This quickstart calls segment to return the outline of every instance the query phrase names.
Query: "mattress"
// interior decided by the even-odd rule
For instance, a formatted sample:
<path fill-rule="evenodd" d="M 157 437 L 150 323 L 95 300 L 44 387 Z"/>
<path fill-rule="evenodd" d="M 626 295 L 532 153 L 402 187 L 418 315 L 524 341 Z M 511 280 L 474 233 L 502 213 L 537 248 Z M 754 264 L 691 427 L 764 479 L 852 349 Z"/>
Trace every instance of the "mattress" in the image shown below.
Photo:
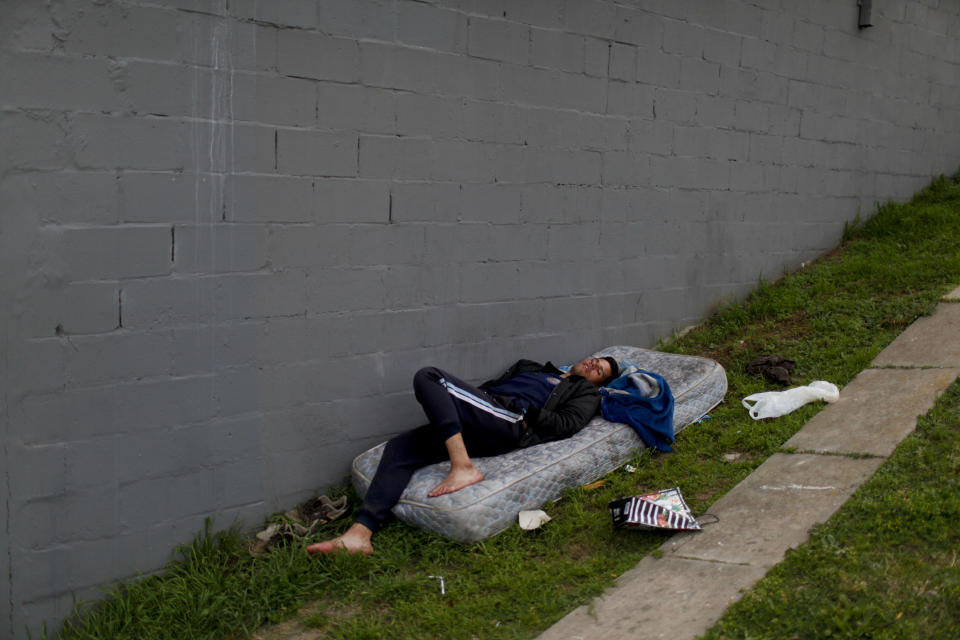
<path fill-rule="evenodd" d="M 518 511 L 536 509 L 545 503 L 558 498 L 568 489 L 589 483 L 622 465 L 645 445 L 629 425 L 608 421 L 599 415 L 572 438 L 537 445 L 498 456 L 472 459 L 485 480 L 453 493 L 429 499 L 426 494 L 443 480 L 449 470 L 448 461 L 428 466 L 416 472 L 392 512 L 400 520 L 416 527 L 435 532 L 461 542 L 477 542 L 501 532 L 516 522 Z M 598 351 L 594 356 L 612 356 L 622 363 L 626 362 L 664 376 L 674 395 L 674 426 L 676 433 L 698 419 L 723 400 L 727 387 L 726 373 L 717 362 L 702 357 L 677 355 L 633 347 L 615 346 Z M 364 495 L 378 465 L 385 442 L 355 457 L 352 466 L 352 480 L 359 494 Z"/>

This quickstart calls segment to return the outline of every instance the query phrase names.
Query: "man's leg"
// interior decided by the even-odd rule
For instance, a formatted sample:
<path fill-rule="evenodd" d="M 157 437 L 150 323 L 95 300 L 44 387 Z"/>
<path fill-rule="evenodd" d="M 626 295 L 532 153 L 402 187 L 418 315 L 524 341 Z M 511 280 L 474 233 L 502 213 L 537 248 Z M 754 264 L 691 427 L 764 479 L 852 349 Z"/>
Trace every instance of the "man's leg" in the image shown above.
<path fill-rule="evenodd" d="M 462 433 L 457 433 L 447 439 L 444 443 L 447 450 L 451 466 L 450 471 L 443 481 L 428 493 L 428 497 L 436 497 L 457 491 L 483 480 L 483 475 L 478 471 L 469 457 Z"/>
<path fill-rule="evenodd" d="M 430 420 L 430 424 L 399 435 L 388 442 L 354 523 L 342 536 L 306 547 L 309 553 L 314 554 L 343 550 L 354 553 L 372 554 L 371 536 L 386 519 L 405 489 L 414 471 L 424 466 L 447 459 L 451 461 L 451 473 L 427 495 L 434 497 L 459 490 L 484 479 L 469 458 L 468 449 L 476 455 L 487 456 L 506 452 L 515 448 L 520 434 L 521 416 L 499 407 L 487 394 L 467 383 L 438 369 L 430 367 L 419 370 L 414 378 L 415 395 Z"/>
<path fill-rule="evenodd" d="M 326 553 L 343 550 L 353 553 L 373 554 L 372 535 L 389 517 L 391 508 L 398 502 L 412 475 L 417 469 L 446 459 L 447 452 L 433 425 L 426 425 L 398 435 L 387 442 L 376 471 L 353 523 L 344 534 L 336 538 L 308 546 L 307 551 L 312 554 Z"/>
<path fill-rule="evenodd" d="M 447 453 L 442 440 L 433 425 L 426 425 L 398 435 L 387 442 L 375 473 L 364 497 L 363 503 L 355 519 L 375 532 L 389 518 L 392 507 L 397 503 L 415 471 L 423 467 L 447 459 Z"/>
<path fill-rule="evenodd" d="M 342 551 L 355 554 L 372 555 L 373 551 L 371 540 L 373 531 L 361 523 L 355 521 L 345 533 L 336 538 L 309 545 L 305 548 L 310 555 L 324 554 Z"/>
<path fill-rule="evenodd" d="M 473 464 L 468 452 L 483 456 L 500 454 L 515 448 L 521 431 L 522 416 L 501 407 L 485 392 L 439 369 L 429 367 L 419 370 L 414 378 L 415 394 L 432 425 L 436 427 L 442 437 L 451 466 L 450 472 L 444 480 L 428 493 L 429 498 L 454 492 L 481 481 L 483 477 Z"/>

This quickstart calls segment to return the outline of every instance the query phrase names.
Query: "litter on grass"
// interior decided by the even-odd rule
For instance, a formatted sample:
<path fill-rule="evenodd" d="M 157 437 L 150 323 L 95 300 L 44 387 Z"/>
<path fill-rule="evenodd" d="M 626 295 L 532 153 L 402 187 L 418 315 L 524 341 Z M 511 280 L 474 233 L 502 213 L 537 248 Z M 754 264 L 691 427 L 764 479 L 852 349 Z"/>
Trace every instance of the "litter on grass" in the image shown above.
<path fill-rule="evenodd" d="M 441 595 L 445 595 L 445 584 L 443 576 L 439 576 L 429 575 L 428 578 L 433 579 L 438 579 L 440 584 L 440 587 Z"/>
<path fill-rule="evenodd" d="M 821 400 L 831 403 L 837 401 L 840 392 L 835 384 L 825 381 L 814 381 L 808 385 L 797 387 L 784 391 L 774 391 L 757 393 L 747 396 L 742 400 L 742 404 L 749 412 L 750 417 L 755 420 L 778 417 L 789 413 L 812 401 Z"/>
<path fill-rule="evenodd" d="M 701 526 L 683 499 L 678 486 L 657 492 L 630 497 L 626 497 L 611 501 L 608 505 L 615 526 L 627 528 L 643 528 L 667 530 L 701 530 Z"/>
<path fill-rule="evenodd" d="M 520 511 L 518 515 L 519 526 L 525 530 L 533 530 L 538 528 L 547 522 L 551 520 L 550 516 L 541 510 L 528 510 L 526 511 Z"/>

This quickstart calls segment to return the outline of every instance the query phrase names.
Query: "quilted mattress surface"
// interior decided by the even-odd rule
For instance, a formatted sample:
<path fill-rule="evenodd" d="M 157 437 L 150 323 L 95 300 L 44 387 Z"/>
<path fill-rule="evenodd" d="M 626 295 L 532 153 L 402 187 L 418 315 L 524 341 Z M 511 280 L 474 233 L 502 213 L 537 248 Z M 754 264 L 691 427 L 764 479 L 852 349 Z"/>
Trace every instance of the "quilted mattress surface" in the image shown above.
<path fill-rule="evenodd" d="M 485 480 L 454 493 L 430 499 L 426 494 L 445 477 L 449 469 L 448 461 L 428 466 L 416 472 L 393 511 L 394 515 L 408 524 L 438 533 L 462 542 L 475 542 L 497 534 L 516 522 L 518 511 L 534 509 L 561 496 L 565 490 L 588 483 L 617 468 L 630 459 L 636 450 L 645 446 L 631 426 L 608 421 L 597 415 L 581 432 L 568 439 L 541 444 L 494 457 L 474 459 L 474 463 L 483 475 Z M 675 398 L 674 425 L 676 432 L 700 418 L 723 399 L 727 388 L 726 374 L 719 364 L 706 358 L 669 354 L 641 348 L 618 346 L 600 350 L 594 356 L 611 355 L 621 363 L 627 362 L 664 376 Z M 355 458 L 352 465 L 353 483 L 359 494 L 364 495 L 380 460 L 384 444 L 379 444 Z"/>

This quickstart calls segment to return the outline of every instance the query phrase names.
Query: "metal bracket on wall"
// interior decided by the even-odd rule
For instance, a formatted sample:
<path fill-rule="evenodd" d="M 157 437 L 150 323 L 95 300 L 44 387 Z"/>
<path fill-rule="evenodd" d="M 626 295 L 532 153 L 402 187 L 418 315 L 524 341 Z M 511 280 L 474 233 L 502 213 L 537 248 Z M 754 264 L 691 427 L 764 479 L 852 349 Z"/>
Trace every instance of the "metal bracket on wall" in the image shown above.
<path fill-rule="evenodd" d="M 859 10 L 858 19 L 858 27 L 862 29 L 868 27 L 872 26 L 872 21 L 871 17 L 872 9 L 872 0 L 858 0 L 857 2 Z"/>

